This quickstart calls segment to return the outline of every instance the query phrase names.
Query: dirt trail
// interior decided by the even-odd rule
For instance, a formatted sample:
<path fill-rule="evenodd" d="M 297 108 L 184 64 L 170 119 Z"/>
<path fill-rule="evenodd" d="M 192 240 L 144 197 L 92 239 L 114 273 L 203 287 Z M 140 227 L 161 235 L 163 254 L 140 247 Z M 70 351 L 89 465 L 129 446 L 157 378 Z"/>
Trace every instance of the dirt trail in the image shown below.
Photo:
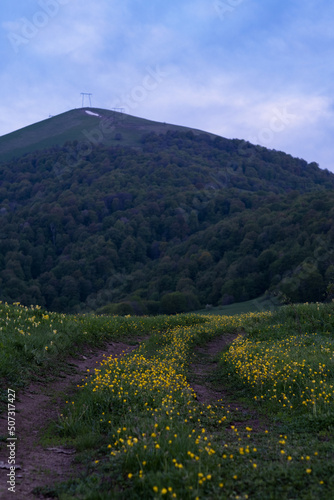
<path fill-rule="evenodd" d="M 16 485 L 15 494 L 7 490 L 8 470 L 3 468 L 8 459 L 8 452 L 7 443 L 1 443 L 0 454 L 0 499 L 7 500 L 15 498 L 19 500 L 45 498 L 32 493 L 35 487 L 51 486 L 55 483 L 77 476 L 80 472 L 80 466 L 74 462 L 75 451 L 64 447 L 44 447 L 39 443 L 47 424 L 58 417 L 65 405 L 65 400 L 70 398 L 75 391 L 76 387 L 87 374 L 87 370 L 93 371 L 99 364 L 104 357 L 109 355 L 120 356 L 137 348 L 142 339 L 137 339 L 137 344 L 130 345 L 118 342 L 109 343 L 99 350 L 88 349 L 76 359 L 68 359 L 65 365 L 66 373 L 56 376 L 53 382 L 31 384 L 24 392 L 20 393 L 16 402 L 16 434 L 18 438 L 16 449 L 16 464 L 20 466 L 16 471 Z M 190 372 L 190 383 L 196 394 L 200 403 L 214 403 L 221 399 L 225 407 L 238 412 L 242 416 L 247 414 L 247 421 L 242 420 L 239 426 L 250 425 L 254 429 L 263 426 L 255 414 L 236 402 L 232 393 L 223 387 L 213 388 L 210 384 L 209 380 L 217 365 L 215 358 L 226 346 L 231 344 L 237 335 L 224 335 L 196 350 L 198 355 L 196 362 L 192 364 Z M 3 414 L 0 420 L 0 436 L 8 436 L 8 429 L 7 414 Z M 233 422 L 238 426 L 240 422 Z"/>
<path fill-rule="evenodd" d="M 255 430 L 263 430 L 268 427 L 263 420 L 259 418 L 255 412 L 246 407 L 240 402 L 235 399 L 232 391 L 221 385 L 219 387 L 213 386 L 210 380 L 218 364 L 216 357 L 221 352 L 237 338 L 238 334 L 225 334 L 220 337 L 215 338 L 204 346 L 196 349 L 197 357 L 196 361 L 191 365 L 190 370 L 189 381 L 197 396 L 198 402 L 209 404 L 213 404 L 219 402 L 227 409 L 236 415 L 236 420 L 230 423 L 241 429 L 248 426 Z"/>
<path fill-rule="evenodd" d="M 97 351 L 90 348 L 76 359 L 68 359 L 66 365 L 66 372 L 56 377 L 52 383 L 33 383 L 23 392 L 19 394 L 16 403 L 16 434 L 18 438 L 16 446 L 16 464 L 20 466 L 16 471 L 16 484 L 15 493 L 9 492 L 7 483 L 9 470 L 3 468 L 8 461 L 8 452 L 7 443 L 1 443 L 0 456 L 0 499 L 5 500 L 15 498 L 19 500 L 42 498 L 31 493 L 35 487 L 50 486 L 56 482 L 63 481 L 73 476 L 75 477 L 80 470 L 78 465 L 74 463 L 75 451 L 64 447 L 50 448 L 41 446 L 39 442 L 45 428 L 50 421 L 56 419 L 64 406 L 65 398 L 70 398 L 76 387 L 87 373 L 88 368 L 92 372 L 103 358 L 110 355 L 118 356 L 137 348 L 141 338 L 136 345 L 129 345 L 118 342 L 109 343 Z M 7 412 L 0 417 L 0 436 L 8 436 Z"/>

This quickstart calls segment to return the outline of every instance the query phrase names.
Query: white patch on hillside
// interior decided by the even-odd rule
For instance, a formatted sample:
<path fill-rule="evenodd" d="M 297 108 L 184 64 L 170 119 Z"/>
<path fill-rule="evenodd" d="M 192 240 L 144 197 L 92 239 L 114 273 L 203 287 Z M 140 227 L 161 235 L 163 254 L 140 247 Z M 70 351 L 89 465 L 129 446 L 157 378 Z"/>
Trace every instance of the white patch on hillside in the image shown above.
<path fill-rule="evenodd" d="M 85 109 L 86 114 L 93 116 L 101 117 L 100 116 L 100 115 L 90 111 L 86 110 Z"/>

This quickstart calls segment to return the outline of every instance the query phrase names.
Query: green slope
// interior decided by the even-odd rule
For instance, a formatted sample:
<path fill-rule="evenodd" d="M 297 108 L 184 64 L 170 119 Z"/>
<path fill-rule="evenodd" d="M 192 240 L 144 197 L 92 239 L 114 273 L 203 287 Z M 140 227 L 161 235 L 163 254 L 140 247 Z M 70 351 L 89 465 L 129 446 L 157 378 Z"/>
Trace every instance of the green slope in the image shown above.
<path fill-rule="evenodd" d="M 91 144 L 95 145 L 99 143 L 108 146 L 117 144 L 121 142 L 122 146 L 139 147 L 142 134 L 153 132 L 158 134 L 165 133 L 169 130 L 178 131 L 191 131 L 196 134 L 203 132 L 185 127 L 152 121 L 114 111 L 95 108 L 82 108 L 69 111 L 0 137 L 0 160 L 5 161 L 20 157 L 25 154 L 50 148 L 56 146 L 61 146 L 68 141 L 77 141 L 83 144 Z"/>

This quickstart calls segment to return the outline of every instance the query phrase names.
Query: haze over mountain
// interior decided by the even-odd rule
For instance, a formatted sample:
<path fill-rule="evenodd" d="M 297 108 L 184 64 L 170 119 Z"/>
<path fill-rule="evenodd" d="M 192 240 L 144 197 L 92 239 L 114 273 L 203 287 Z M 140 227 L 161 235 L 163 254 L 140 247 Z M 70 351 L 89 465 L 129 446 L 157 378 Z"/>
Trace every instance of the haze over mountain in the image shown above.
<path fill-rule="evenodd" d="M 237 139 L 230 140 L 193 129 L 146 120 L 110 110 L 83 108 L 62 114 L 0 138 L 0 208 L 1 226 L 0 249 L 0 299 L 44 306 L 49 309 L 70 312 L 93 309 L 102 311 L 140 313 L 176 312 L 255 298 L 268 291 L 272 293 L 280 291 L 294 301 L 322 300 L 334 276 L 333 253 L 334 175 L 302 160 Z"/>

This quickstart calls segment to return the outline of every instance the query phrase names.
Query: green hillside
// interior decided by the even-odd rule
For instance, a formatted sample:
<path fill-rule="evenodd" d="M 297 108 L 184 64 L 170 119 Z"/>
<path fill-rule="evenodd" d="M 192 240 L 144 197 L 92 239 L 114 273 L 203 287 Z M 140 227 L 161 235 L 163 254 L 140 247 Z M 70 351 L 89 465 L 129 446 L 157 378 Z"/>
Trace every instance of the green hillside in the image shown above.
<path fill-rule="evenodd" d="M 191 130 L 196 133 L 194 129 L 152 121 L 128 115 L 120 112 L 94 108 L 83 108 L 69 111 L 0 137 L 0 160 L 8 160 L 19 157 L 25 154 L 57 146 L 61 146 L 68 141 L 77 141 L 83 144 L 91 144 L 101 143 L 111 146 L 117 144 L 120 139 L 123 145 L 134 147 L 140 147 L 142 134 L 152 132 L 159 134 L 164 133 L 168 130 L 184 131 Z"/>
<path fill-rule="evenodd" d="M 101 123 L 101 118 L 78 109 L 9 135 L 7 150 L 35 149 L 48 142 L 48 148 L 1 163 L 0 206 L 1 227 L 0 244 L 0 300 L 42 305 L 50 310 L 72 312 L 92 310 L 109 313 L 136 314 L 181 312 L 251 300 L 266 293 L 283 295 L 290 301 L 320 301 L 325 298 L 327 288 L 334 280 L 333 244 L 334 240 L 334 175 L 300 159 L 239 140 L 230 140 L 199 132 L 124 116 L 116 126 L 114 121 Z M 88 110 L 96 114 L 109 113 L 102 110 Z M 113 132 L 107 133 L 107 123 Z"/>

